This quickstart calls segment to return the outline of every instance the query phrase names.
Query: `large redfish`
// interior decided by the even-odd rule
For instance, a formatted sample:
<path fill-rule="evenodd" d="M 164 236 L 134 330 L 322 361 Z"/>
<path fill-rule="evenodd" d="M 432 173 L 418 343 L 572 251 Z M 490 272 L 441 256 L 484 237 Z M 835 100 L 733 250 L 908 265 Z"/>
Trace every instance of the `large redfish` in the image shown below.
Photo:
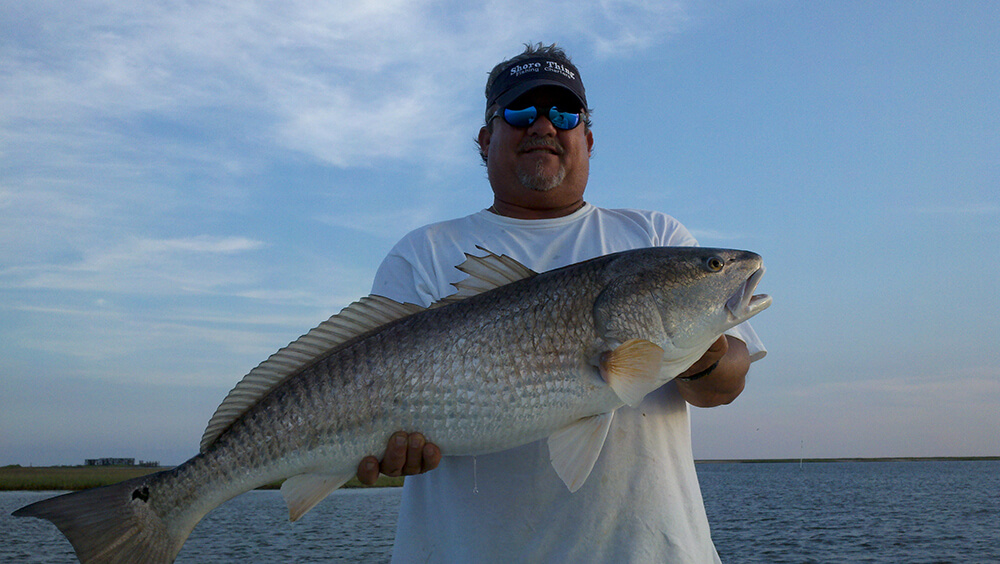
<path fill-rule="evenodd" d="M 176 468 L 109 486 L 64 495 L 26 506 L 13 514 L 49 519 L 69 538 L 81 562 L 172 563 L 192 529 L 211 509 L 246 491 L 285 479 L 281 489 L 294 521 L 354 475 L 363 456 L 382 452 L 393 431 L 420 431 L 446 455 L 472 455 L 508 449 L 547 437 L 553 467 L 572 492 L 583 484 L 599 456 L 616 408 L 638 404 L 642 398 L 691 366 L 722 333 L 768 307 L 771 298 L 752 294 L 763 272 L 761 257 L 750 252 L 686 247 L 641 249 L 612 254 L 537 275 L 505 256 L 470 257 L 459 267 L 468 274 L 457 295 L 427 309 L 371 295 L 345 309 L 257 366 L 233 389 L 211 419 L 198 454 Z"/>

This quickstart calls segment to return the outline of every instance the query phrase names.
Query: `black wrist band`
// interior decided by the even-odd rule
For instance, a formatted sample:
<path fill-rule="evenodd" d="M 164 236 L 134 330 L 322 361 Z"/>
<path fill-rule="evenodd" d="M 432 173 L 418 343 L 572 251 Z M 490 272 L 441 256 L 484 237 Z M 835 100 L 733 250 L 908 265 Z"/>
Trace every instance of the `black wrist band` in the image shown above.
<path fill-rule="evenodd" d="M 708 375 L 712 373 L 719 365 L 719 361 L 716 361 L 715 363 L 706 369 L 689 376 L 685 377 L 679 377 L 676 379 L 688 382 L 693 381 L 699 379 Z"/>

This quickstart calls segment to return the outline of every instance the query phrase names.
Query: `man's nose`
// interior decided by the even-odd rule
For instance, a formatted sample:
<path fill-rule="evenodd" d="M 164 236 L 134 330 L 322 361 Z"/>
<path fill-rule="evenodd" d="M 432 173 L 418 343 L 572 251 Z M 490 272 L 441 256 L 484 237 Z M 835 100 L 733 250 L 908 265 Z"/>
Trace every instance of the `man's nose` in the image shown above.
<path fill-rule="evenodd" d="M 546 115 L 542 114 L 537 117 L 533 123 L 528 126 L 527 133 L 531 135 L 542 136 L 554 136 L 558 131 Z"/>

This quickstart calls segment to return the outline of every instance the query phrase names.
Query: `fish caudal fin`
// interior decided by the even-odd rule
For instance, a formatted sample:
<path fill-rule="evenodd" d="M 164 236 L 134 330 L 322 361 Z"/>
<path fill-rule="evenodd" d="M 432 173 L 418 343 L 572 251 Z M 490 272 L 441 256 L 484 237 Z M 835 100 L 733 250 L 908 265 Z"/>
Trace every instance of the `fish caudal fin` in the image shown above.
<path fill-rule="evenodd" d="M 68 538 L 81 563 L 172 563 L 195 524 L 177 529 L 164 522 L 149 505 L 150 491 L 147 476 L 108 486 L 75 492 L 40 501 L 17 510 L 12 515 L 20 517 L 35 517 L 50 520 Z"/>
<path fill-rule="evenodd" d="M 602 354 L 599 361 L 600 374 L 622 401 L 633 407 L 639 404 L 644 397 L 663 383 L 657 379 L 664 351 L 657 344 L 641 339 L 633 339 L 624 343 L 612 351 Z"/>
<path fill-rule="evenodd" d="M 587 479 L 602 449 L 612 422 L 614 411 L 582 419 L 552 434 L 548 440 L 550 460 L 556 472 L 571 492 L 577 491 Z"/>

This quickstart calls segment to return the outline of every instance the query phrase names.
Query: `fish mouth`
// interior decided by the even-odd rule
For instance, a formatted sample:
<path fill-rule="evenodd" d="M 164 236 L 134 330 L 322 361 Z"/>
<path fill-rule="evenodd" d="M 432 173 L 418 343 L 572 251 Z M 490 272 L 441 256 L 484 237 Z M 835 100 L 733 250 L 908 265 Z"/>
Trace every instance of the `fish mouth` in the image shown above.
<path fill-rule="evenodd" d="M 770 296 L 765 294 L 754 295 L 753 292 L 759 283 L 766 269 L 762 266 L 753 272 L 727 301 L 726 306 L 736 322 L 742 322 L 759 313 L 771 305 L 772 300 Z"/>

